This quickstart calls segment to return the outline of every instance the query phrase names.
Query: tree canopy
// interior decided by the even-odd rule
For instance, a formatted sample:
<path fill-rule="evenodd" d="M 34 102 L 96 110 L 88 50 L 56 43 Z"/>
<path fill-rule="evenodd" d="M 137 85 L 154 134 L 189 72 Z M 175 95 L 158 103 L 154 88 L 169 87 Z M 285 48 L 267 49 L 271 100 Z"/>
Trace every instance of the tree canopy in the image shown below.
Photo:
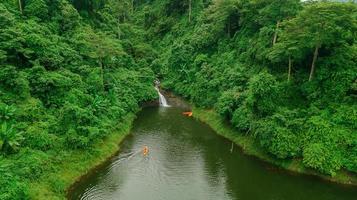
<path fill-rule="evenodd" d="M 156 98 L 153 82 L 155 78 L 160 78 L 164 87 L 190 100 L 195 106 L 214 109 L 240 133 L 254 140 L 258 146 L 275 159 L 298 160 L 303 166 L 331 176 L 342 170 L 357 174 L 357 3 L 347 1 L 246 0 L 39 0 L 2 0 L 0 6 L 0 199 L 29 199 L 31 195 L 31 182 L 55 171 L 61 157 L 65 157 L 74 152 L 92 152 L 94 145 L 103 140 L 130 113 L 137 112 L 141 103 Z M 64 193 L 66 189 L 58 183 L 51 185 L 54 191 Z"/>

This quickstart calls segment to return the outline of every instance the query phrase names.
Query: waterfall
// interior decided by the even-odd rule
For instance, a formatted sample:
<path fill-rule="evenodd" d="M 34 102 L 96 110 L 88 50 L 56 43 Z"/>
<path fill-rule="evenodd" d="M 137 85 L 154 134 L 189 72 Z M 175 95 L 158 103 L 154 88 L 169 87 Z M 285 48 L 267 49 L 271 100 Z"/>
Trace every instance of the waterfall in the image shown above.
<path fill-rule="evenodd" d="M 154 88 L 157 90 L 159 97 L 160 106 L 165 107 L 170 107 L 170 105 L 168 105 L 166 100 L 164 96 L 164 95 L 161 94 L 159 89 L 156 87 Z"/>

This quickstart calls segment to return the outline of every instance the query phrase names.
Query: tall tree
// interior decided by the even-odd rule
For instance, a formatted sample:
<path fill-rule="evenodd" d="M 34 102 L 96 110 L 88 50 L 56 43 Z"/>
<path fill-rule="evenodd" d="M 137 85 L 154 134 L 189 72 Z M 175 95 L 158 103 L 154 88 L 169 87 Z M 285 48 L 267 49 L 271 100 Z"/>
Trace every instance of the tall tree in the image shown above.
<path fill-rule="evenodd" d="M 191 17 L 192 13 L 192 0 L 189 0 L 189 22 L 191 22 L 191 19 L 192 15 Z"/>
<path fill-rule="evenodd" d="M 74 37 L 77 46 L 82 54 L 88 56 L 88 59 L 92 59 L 94 61 L 98 63 L 100 70 L 100 74 L 103 88 L 104 90 L 104 74 L 107 68 L 109 68 L 111 63 L 112 63 L 125 53 L 119 43 L 113 41 L 109 36 L 102 32 L 95 32 L 92 28 L 86 27 Z"/>
<path fill-rule="evenodd" d="M 260 8 L 258 11 L 259 14 L 258 17 L 259 22 L 263 25 L 269 25 L 273 23 L 275 24 L 275 29 L 273 38 L 272 41 L 274 46 L 277 41 L 278 35 L 278 34 L 281 23 L 284 20 L 292 17 L 296 15 L 299 10 L 301 10 L 302 6 L 300 2 L 300 0 L 255 0 L 255 3 L 258 8 Z"/>
<path fill-rule="evenodd" d="M 357 5 L 352 3 L 322 2 L 324 3 L 314 3 L 310 4 L 293 19 L 286 23 L 286 26 L 284 31 L 285 37 L 283 43 L 289 43 L 289 41 L 297 41 L 292 44 L 298 45 L 295 47 L 301 49 L 303 48 L 310 49 L 313 53 L 309 77 L 309 82 L 313 79 L 316 69 L 320 49 L 323 48 L 328 49 L 351 44 L 356 39 L 357 27 L 356 23 L 357 17 L 354 13 L 357 13 Z"/>
<path fill-rule="evenodd" d="M 275 44 L 269 53 L 268 54 L 268 59 L 269 59 L 274 62 L 283 62 L 287 60 L 288 60 L 288 81 L 292 80 L 291 79 L 294 60 L 298 60 L 302 58 L 306 51 L 302 45 L 299 41 L 295 40 L 285 33 L 295 33 L 299 31 L 297 30 L 290 29 L 280 35 L 281 39 L 276 45 Z M 282 26 L 285 26 L 285 23 L 282 23 Z"/>
<path fill-rule="evenodd" d="M 18 0 L 18 4 L 20 12 L 23 13 L 23 11 L 22 0 Z"/>

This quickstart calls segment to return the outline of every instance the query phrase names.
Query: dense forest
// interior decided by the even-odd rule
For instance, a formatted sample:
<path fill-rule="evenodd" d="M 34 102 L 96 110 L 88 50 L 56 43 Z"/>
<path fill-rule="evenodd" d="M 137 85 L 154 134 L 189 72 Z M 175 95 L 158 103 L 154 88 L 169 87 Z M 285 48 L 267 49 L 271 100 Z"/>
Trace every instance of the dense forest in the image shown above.
<path fill-rule="evenodd" d="M 117 125 L 128 113 L 135 112 L 139 109 L 139 103 L 156 97 L 156 92 L 152 86 L 154 75 L 153 71 L 148 67 L 151 62 L 150 56 L 144 55 L 147 47 L 143 43 L 140 30 L 136 30 L 134 26 L 117 36 L 117 26 L 113 27 L 111 23 L 117 23 L 117 15 L 122 11 L 111 9 L 116 7 L 101 1 L 34 0 L 1 0 L 0 7 L 0 116 L 1 121 L 0 138 L 0 199 L 28 199 L 31 183 L 52 171 L 57 171 L 57 165 L 73 151 L 90 151 L 93 144 L 101 140 L 110 132 L 115 129 Z M 53 188 L 59 187 L 54 179 Z"/>
<path fill-rule="evenodd" d="M 195 1 L 155 1 L 143 8 L 144 15 L 139 22 L 148 29 L 148 39 L 159 53 L 159 57 L 152 63 L 152 69 L 164 79 L 164 86 L 189 99 L 197 106 L 209 108 L 213 108 L 225 118 L 238 130 L 248 137 L 253 137 L 261 147 L 278 159 L 301 159 L 304 166 L 332 176 L 341 169 L 357 173 L 357 22 L 357 5 L 353 3 L 329 2 L 306 2 L 302 3 L 298 0 L 261 0 L 241 1 L 237 0 Z"/>
<path fill-rule="evenodd" d="M 140 103 L 157 98 L 153 83 L 155 78 L 162 80 L 162 86 L 186 98 L 196 106 L 214 110 L 231 123 L 233 127 L 248 137 L 252 137 L 260 147 L 277 159 L 299 159 L 306 167 L 331 176 L 342 170 L 357 174 L 357 4 L 352 2 L 281 0 L 2 0 L 0 6 L 0 199 L 29 199 L 31 195 L 31 183 L 51 172 L 56 172 L 58 164 L 72 152 L 93 151 L 93 145 L 102 140 L 130 113 L 135 113 L 140 107 Z M 55 192 L 64 193 L 64 188 L 59 187 L 54 181 L 52 187 Z"/>

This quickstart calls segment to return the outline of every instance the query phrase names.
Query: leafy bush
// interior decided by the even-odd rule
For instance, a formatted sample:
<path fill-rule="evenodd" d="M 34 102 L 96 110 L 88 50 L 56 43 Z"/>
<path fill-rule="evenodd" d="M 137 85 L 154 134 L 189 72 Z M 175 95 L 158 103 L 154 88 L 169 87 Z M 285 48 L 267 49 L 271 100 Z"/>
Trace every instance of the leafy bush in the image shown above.
<path fill-rule="evenodd" d="M 44 20 L 48 17 L 49 11 L 47 3 L 45 0 L 28 0 L 27 2 L 26 0 L 25 13 L 29 16 L 34 16 Z"/>
<path fill-rule="evenodd" d="M 342 165 L 341 160 L 341 156 L 338 150 L 338 149 L 329 147 L 323 144 L 319 143 L 313 143 L 304 148 L 303 157 L 303 161 L 306 166 L 316 169 L 324 173 L 330 174 L 330 175 L 334 176 L 339 169 L 340 169 Z"/>
<path fill-rule="evenodd" d="M 29 96 L 29 84 L 26 78 L 24 73 L 17 71 L 15 67 L 11 66 L 7 65 L 9 66 L 2 66 L 0 69 L 0 88 L 4 91 L 6 91 L 12 94 L 11 97 L 14 98 L 25 98 Z"/>
<path fill-rule="evenodd" d="M 259 140 L 261 145 L 265 148 L 271 153 L 277 157 L 283 159 L 297 157 L 301 157 L 301 148 L 303 144 L 301 140 L 303 134 L 302 133 L 304 129 L 304 123 L 303 119 L 299 118 L 298 113 L 290 110 L 282 109 L 277 113 L 272 116 L 267 118 L 263 120 L 258 121 L 255 133 L 256 136 Z"/>
<path fill-rule="evenodd" d="M 219 98 L 215 106 L 216 109 L 219 114 L 228 119 L 231 119 L 233 111 L 240 105 L 241 105 L 242 102 L 239 102 L 243 99 L 241 97 L 240 99 L 240 94 L 237 90 L 233 89 L 233 90 L 226 91 L 222 93 L 222 94 Z"/>
<path fill-rule="evenodd" d="M 252 110 L 257 116 L 262 117 L 268 115 L 272 115 L 275 110 L 278 103 L 278 99 L 277 94 L 278 87 L 275 77 L 270 74 L 264 71 L 252 77 L 249 82 L 247 98 L 246 100 L 248 105 L 252 108 Z"/>
<path fill-rule="evenodd" d="M 18 150 L 23 139 L 23 132 L 17 130 L 14 126 L 14 125 L 7 122 L 3 122 L 0 127 L 0 151 L 6 153 L 12 153 L 17 151 Z"/>
<path fill-rule="evenodd" d="M 45 170 L 48 170 L 49 166 L 49 165 L 45 164 L 48 163 L 49 159 L 48 155 L 45 153 L 41 151 L 34 150 L 28 149 L 24 149 L 17 155 L 15 155 L 16 159 L 15 165 L 17 166 L 14 170 L 15 173 L 21 177 L 27 179 L 32 180 L 30 181 L 38 180 Z"/>
<path fill-rule="evenodd" d="M 239 130 L 243 131 L 247 131 L 247 132 L 251 131 L 252 127 L 253 125 L 254 127 L 254 123 L 251 123 L 254 121 L 254 117 L 251 110 L 247 106 L 246 104 L 243 104 L 233 112 L 232 120 L 231 121 L 234 126 Z"/>
<path fill-rule="evenodd" d="M 24 143 L 23 145 L 31 148 L 32 149 L 40 150 L 43 151 L 47 151 L 55 147 L 59 143 L 58 138 L 54 135 L 49 133 L 48 128 L 49 130 L 49 124 L 45 122 L 39 122 L 29 126 L 26 130 L 26 134 L 24 134 Z"/>

